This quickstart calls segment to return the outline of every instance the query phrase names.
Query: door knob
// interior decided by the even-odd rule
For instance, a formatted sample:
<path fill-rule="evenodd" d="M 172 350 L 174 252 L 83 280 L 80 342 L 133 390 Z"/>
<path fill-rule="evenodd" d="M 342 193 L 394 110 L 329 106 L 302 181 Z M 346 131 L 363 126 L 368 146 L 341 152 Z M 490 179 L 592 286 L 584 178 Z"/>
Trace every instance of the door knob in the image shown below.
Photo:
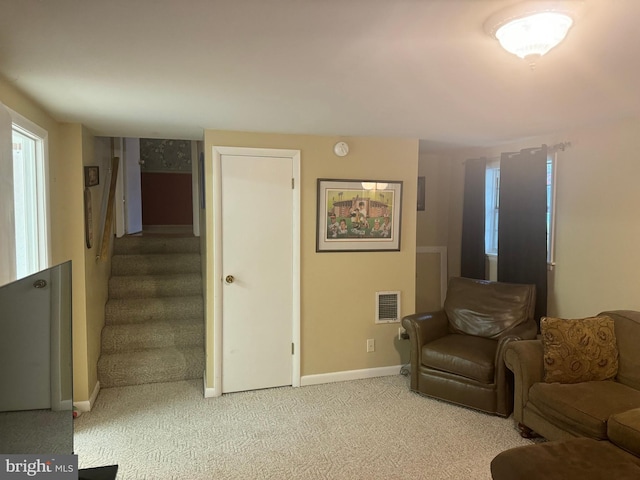
<path fill-rule="evenodd" d="M 225 279 L 225 282 L 228 284 L 230 284 L 234 282 L 234 277 L 231 275 L 227 275 Z"/>
<path fill-rule="evenodd" d="M 39 289 L 44 288 L 47 286 L 47 282 L 45 280 L 39 279 L 33 283 L 33 287 Z"/>

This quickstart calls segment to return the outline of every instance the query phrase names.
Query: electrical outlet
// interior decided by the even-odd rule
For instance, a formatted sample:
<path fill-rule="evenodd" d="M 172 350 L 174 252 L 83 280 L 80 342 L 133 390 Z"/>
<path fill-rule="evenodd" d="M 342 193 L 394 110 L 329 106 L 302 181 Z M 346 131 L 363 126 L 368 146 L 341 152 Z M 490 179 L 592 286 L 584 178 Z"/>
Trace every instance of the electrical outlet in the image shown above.
<path fill-rule="evenodd" d="M 367 352 L 374 352 L 375 350 L 375 340 L 373 339 L 367 339 Z"/>
<path fill-rule="evenodd" d="M 401 340 L 403 339 L 403 335 L 406 333 L 406 329 L 402 327 L 399 327 L 398 330 L 398 339 Z"/>

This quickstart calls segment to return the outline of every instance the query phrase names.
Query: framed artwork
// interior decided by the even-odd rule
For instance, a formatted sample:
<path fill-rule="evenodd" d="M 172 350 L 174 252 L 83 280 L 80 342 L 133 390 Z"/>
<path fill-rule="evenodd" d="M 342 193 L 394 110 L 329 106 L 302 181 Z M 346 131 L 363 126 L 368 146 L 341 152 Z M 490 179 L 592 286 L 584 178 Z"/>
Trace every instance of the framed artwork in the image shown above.
<path fill-rule="evenodd" d="M 400 242 L 402 205 L 402 181 L 317 179 L 317 233 L 316 252 L 400 251 Z"/>
<path fill-rule="evenodd" d="M 425 211 L 425 176 L 419 176 L 417 186 L 417 211 Z"/>
<path fill-rule="evenodd" d="M 99 184 L 99 166 L 85 166 L 84 171 L 85 187 L 95 186 Z"/>

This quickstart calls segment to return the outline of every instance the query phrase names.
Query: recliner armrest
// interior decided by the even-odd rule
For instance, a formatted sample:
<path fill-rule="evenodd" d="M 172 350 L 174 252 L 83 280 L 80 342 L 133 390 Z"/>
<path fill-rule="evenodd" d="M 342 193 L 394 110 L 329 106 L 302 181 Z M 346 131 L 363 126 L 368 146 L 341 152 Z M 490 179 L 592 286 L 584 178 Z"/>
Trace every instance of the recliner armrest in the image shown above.
<path fill-rule="evenodd" d="M 437 311 L 435 312 L 417 313 L 412 315 L 406 316 L 402 319 L 402 324 L 409 335 L 410 349 L 411 381 L 411 389 L 416 390 L 418 386 L 418 372 L 421 362 L 422 346 L 429 342 L 442 337 L 449 333 L 449 323 L 446 315 L 444 311 Z"/>
<path fill-rule="evenodd" d="M 402 320 L 402 324 L 409 335 L 412 346 L 422 347 L 425 344 L 438 338 L 440 338 L 449 333 L 448 328 L 448 320 L 444 311 L 436 311 L 432 312 L 418 313 L 406 316 Z"/>
<path fill-rule="evenodd" d="M 504 355 L 504 361 L 506 365 L 514 374 L 514 417 L 516 421 L 521 422 L 523 408 L 528 401 L 529 390 L 533 384 L 544 381 L 543 348 L 542 341 L 538 339 L 532 340 L 513 341 L 508 343 L 505 348 Z"/>

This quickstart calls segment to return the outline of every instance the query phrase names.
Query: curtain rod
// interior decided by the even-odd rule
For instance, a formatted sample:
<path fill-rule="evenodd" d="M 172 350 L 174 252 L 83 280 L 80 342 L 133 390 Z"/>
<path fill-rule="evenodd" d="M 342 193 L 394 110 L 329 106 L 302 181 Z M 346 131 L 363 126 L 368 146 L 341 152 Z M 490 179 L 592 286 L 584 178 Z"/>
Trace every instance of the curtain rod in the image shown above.
<path fill-rule="evenodd" d="M 558 151 L 564 151 L 568 148 L 572 146 L 571 141 L 564 141 L 547 147 L 547 153 L 554 153 Z M 484 158 L 488 164 L 494 162 L 501 160 L 501 155 L 492 156 L 490 157 L 486 156 L 476 157 L 479 158 Z M 522 149 L 517 152 L 502 152 L 505 153 L 517 154 L 524 150 L 533 150 L 538 148 L 542 148 L 542 146 L 538 147 L 531 147 L 527 149 Z M 473 159 L 467 159 L 462 162 L 463 165 L 469 160 Z"/>
<path fill-rule="evenodd" d="M 567 148 L 571 147 L 572 146 L 571 142 L 567 141 L 564 141 L 549 147 L 548 146 L 548 151 L 554 152 L 558 150 L 563 151 Z"/>

